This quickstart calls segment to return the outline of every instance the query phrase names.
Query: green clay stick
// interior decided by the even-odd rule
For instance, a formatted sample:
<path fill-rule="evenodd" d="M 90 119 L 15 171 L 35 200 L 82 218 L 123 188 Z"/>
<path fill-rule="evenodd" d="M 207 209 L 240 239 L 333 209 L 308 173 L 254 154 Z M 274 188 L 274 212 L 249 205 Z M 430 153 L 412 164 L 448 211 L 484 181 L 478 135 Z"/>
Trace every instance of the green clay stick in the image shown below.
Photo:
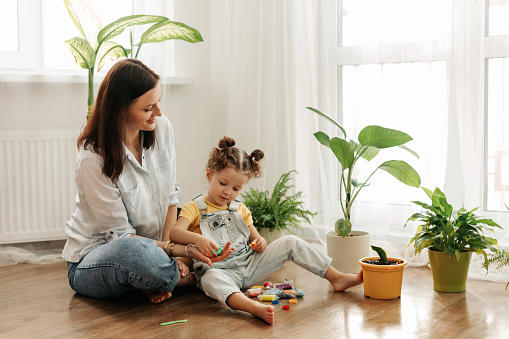
<path fill-rule="evenodd" d="M 168 322 L 162 323 L 161 322 L 160 326 L 164 326 L 171 325 L 177 323 L 183 323 L 187 322 L 187 319 L 183 320 L 180 320 Z"/>

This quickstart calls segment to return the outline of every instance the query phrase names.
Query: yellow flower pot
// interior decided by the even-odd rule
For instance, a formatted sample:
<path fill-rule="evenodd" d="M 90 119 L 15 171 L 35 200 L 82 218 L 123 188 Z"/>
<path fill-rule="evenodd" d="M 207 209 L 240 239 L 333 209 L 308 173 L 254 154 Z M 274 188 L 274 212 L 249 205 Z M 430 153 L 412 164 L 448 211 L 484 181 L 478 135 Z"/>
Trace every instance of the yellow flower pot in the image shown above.
<path fill-rule="evenodd" d="M 403 270 L 407 263 L 405 260 L 397 258 L 389 258 L 387 259 L 397 261 L 400 263 L 396 265 L 376 265 L 363 262 L 369 260 L 376 260 L 380 257 L 366 257 L 359 260 L 359 263 L 363 269 L 364 289 L 364 295 L 373 299 L 395 299 L 400 297 L 403 277 Z"/>

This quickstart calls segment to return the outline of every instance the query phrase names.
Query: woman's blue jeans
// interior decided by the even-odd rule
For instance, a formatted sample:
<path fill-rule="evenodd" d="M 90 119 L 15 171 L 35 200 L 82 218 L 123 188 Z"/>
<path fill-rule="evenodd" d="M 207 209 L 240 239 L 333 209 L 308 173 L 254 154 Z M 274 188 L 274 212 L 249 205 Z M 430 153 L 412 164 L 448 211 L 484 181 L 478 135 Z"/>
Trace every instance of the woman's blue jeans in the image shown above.
<path fill-rule="evenodd" d="M 78 263 L 68 263 L 68 277 L 71 288 L 78 293 L 86 296 L 100 298 L 115 298 L 125 294 L 134 288 L 157 290 L 167 292 L 172 292 L 179 279 L 179 270 L 175 259 L 167 256 L 163 249 L 159 248 L 153 240 L 135 237 L 126 237 L 117 239 L 92 250 Z"/>

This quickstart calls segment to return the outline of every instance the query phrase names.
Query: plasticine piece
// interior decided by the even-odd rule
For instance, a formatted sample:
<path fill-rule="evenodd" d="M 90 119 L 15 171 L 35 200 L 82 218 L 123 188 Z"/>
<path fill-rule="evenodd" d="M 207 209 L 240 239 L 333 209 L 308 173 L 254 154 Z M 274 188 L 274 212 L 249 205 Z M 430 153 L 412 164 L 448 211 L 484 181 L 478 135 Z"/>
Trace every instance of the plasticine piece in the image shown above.
<path fill-rule="evenodd" d="M 249 297 L 255 297 L 263 293 L 263 290 L 259 288 L 254 288 L 256 289 L 249 289 L 244 293 Z"/>
<path fill-rule="evenodd" d="M 304 293 L 302 289 L 296 289 L 295 292 L 295 296 L 298 297 L 303 297 L 304 295 Z"/>
<path fill-rule="evenodd" d="M 252 286 L 251 289 L 256 289 L 257 288 L 264 289 L 264 286 L 260 285 L 254 285 L 256 286 Z"/>
<path fill-rule="evenodd" d="M 293 289 L 292 284 L 289 282 L 283 282 L 285 283 L 277 284 L 275 286 L 276 288 L 284 290 L 287 289 Z"/>
<path fill-rule="evenodd" d="M 291 304 L 296 304 L 299 302 L 295 299 L 290 299 L 289 302 Z"/>
<path fill-rule="evenodd" d="M 279 300 L 273 300 L 272 303 L 273 304 L 275 305 L 279 304 Z"/>
<path fill-rule="evenodd" d="M 276 300 L 276 296 L 274 295 L 261 295 L 261 301 L 272 301 Z"/>
<path fill-rule="evenodd" d="M 223 248 L 222 247 L 218 247 L 218 250 L 214 250 L 217 255 L 220 255 L 222 252 Z"/>
<path fill-rule="evenodd" d="M 290 306 L 288 305 L 284 305 L 282 306 L 283 310 L 289 310 L 290 308 Z"/>
<path fill-rule="evenodd" d="M 295 295 L 295 291 L 293 290 L 283 290 L 283 293 L 289 293 L 293 295 Z"/>
<path fill-rule="evenodd" d="M 279 299 L 290 299 L 294 298 L 294 295 L 290 293 L 282 293 L 278 295 Z"/>
<path fill-rule="evenodd" d="M 266 282 L 262 285 L 266 288 L 267 288 L 267 289 L 272 287 L 272 283 L 268 282 Z"/>
<path fill-rule="evenodd" d="M 256 244 L 254 241 L 250 243 L 249 246 L 254 249 L 256 245 Z"/>

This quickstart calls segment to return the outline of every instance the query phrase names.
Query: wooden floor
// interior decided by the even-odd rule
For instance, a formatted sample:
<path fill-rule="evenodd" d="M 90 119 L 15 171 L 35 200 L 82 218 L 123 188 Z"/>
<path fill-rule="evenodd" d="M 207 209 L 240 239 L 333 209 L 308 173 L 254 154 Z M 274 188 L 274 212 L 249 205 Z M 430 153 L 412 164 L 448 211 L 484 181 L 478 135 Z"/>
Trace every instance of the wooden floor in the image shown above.
<path fill-rule="evenodd" d="M 271 275 L 267 280 L 277 282 L 292 278 L 295 287 L 303 289 L 305 296 L 288 311 L 276 306 L 274 325 L 269 325 L 247 314 L 234 311 L 207 297 L 195 288 L 176 290 L 172 298 L 158 305 L 150 304 L 142 294 L 134 293 L 117 300 L 97 300 L 77 295 L 68 287 L 66 264 L 31 265 L 25 264 L 0 267 L 0 338 L 153 338 L 157 337 L 186 338 L 359 338 L 509 338 L 509 289 L 505 291 L 505 284 L 469 280 L 465 293 L 441 293 L 433 290 L 431 273 L 428 268 L 405 268 L 402 297 L 396 300 L 374 300 L 364 297 L 362 285 L 341 293 L 334 293 L 326 280 L 317 277 L 288 261 L 281 270 Z M 187 318 L 188 322 L 162 327 L 160 323 Z"/>

